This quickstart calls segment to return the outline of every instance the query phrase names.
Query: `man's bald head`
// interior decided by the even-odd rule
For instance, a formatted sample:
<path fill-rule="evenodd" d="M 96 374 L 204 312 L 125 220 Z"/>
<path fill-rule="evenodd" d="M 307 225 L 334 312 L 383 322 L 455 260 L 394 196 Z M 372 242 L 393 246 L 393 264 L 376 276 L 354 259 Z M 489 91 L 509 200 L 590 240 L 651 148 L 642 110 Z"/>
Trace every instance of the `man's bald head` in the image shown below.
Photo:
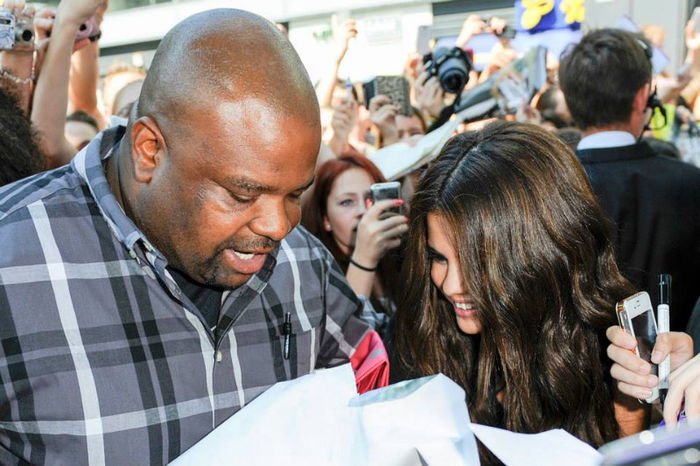
<path fill-rule="evenodd" d="M 155 54 L 139 99 L 138 116 L 152 116 L 165 132 L 182 117 L 203 108 L 211 107 L 213 101 L 239 101 L 245 99 L 255 99 L 280 111 L 310 119 L 309 124 L 317 125 L 318 104 L 309 77 L 292 45 L 273 23 L 253 13 L 234 9 L 216 9 L 196 14 L 179 23 L 164 37 Z"/>

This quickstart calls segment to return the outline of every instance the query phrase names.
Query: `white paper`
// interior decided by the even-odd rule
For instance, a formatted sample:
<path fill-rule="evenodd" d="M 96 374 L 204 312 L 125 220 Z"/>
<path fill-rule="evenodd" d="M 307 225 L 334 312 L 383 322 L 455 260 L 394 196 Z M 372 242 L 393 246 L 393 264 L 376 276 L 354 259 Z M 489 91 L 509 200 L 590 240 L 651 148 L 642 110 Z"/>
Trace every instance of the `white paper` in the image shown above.
<path fill-rule="evenodd" d="M 508 466 L 557 466 L 561 465 L 572 466 L 598 466 L 602 460 L 602 456 L 594 448 L 560 428 L 536 434 L 528 434 L 516 433 L 493 427 L 472 423 L 470 427 L 472 431 L 481 442 L 495 455 Z"/>
<path fill-rule="evenodd" d="M 357 396 L 354 374 L 350 364 L 321 371 L 293 380 L 276 384 L 222 424 L 174 461 L 171 465 L 254 465 L 289 464 L 349 466 L 368 465 L 479 465 L 475 435 L 508 466 L 565 464 L 569 466 L 597 465 L 602 457 L 594 449 L 560 429 L 532 435 L 512 433 L 501 429 L 470 423 L 464 392 L 456 383 L 441 374 L 403 382 Z"/>
<path fill-rule="evenodd" d="M 460 120 L 455 117 L 424 136 L 412 147 L 405 143 L 401 142 L 393 144 L 378 150 L 367 157 L 378 167 L 386 179 L 394 180 L 410 172 L 431 161 L 437 156 L 444 145 L 453 134 Z"/>
<path fill-rule="evenodd" d="M 352 368 L 348 365 L 318 372 L 290 381 L 277 384 L 254 400 L 174 461 L 172 465 L 226 465 L 237 464 L 254 465 L 287 464 L 354 466 L 359 465 L 473 465 L 479 463 L 476 442 L 469 428 L 469 418 L 462 388 L 446 377 L 439 375 L 404 382 L 357 396 Z"/>

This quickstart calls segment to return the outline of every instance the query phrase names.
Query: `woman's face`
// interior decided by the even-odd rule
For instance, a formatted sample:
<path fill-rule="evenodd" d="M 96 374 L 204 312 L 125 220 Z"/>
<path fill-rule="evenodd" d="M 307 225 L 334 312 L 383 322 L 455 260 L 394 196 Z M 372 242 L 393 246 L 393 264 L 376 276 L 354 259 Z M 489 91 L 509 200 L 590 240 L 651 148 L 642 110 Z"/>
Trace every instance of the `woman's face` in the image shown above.
<path fill-rule="evenodd" d="M 365 201 L 370 188 L 374 181 L 364 169 L 355 167 L 347 170 L 337 177 L 332 186 L 326 202 L 326 215 L 324 219 L 324 229 L 330 232 L 342 253 L 349 255 L 355 241 L 357 225 L 366 210 Z"/>
<path fill-rule="evenodd" d="M 457 253 L 453 247 L 448 236 L 443 228 L 444 218 L 438 214 L 432 213 L 427 216 L 428 243 L 431 266 L 431 278 L 434 284 L 451 304 L 454 311 L 458 327 L 466 334 L 479 334 L 482 328 L 472 299 L 465 293 L 462 281 L 462 273 Z"/>

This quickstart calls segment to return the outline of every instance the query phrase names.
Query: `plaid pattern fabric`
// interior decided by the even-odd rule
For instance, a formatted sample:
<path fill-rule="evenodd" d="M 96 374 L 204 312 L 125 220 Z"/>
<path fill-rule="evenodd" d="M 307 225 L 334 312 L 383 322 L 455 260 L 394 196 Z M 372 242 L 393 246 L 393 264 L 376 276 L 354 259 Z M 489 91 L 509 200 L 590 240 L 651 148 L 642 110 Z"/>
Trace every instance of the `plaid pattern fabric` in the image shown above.
<path fill-rule="evenodd" d="M 125 215 L 109 189 L 101 164 L 123 133 L 123 128 L 102 133 L 67 166 L 0 188 L 0 464 L 163 464 L 173 459 L 274 383 L 307 374 L 314 368 L 346 363 L 369 328 L 357 317 L 362 307 L 327 250 L 302 227 L 292 231 L 274 254 L 270 254 L 263 269 L 242 286 L 224 295 L 217 339 L 198 310 L 180 290 L 165 269 L 167 262 Z M 284 337 L 281 330 L 287 311 L 292 317 L 289 360 L 283 357 Z"/>

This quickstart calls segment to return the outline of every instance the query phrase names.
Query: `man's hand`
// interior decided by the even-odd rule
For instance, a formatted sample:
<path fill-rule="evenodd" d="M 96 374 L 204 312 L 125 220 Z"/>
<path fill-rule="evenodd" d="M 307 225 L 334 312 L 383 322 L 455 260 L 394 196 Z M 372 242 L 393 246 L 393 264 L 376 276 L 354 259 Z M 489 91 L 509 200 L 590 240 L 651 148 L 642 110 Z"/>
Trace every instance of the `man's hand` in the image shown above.
<path fill-rule="evenodd" d="M 617 387 L 621 393 L 640 399 L 645 399 L 650 397 L 652 393 L 652 388 L 658 386 L 659 381 L 657 376 L 651 374 L 651 367 L 649 363 L 638 357 L 634 351 L 637 345 L 636 339 L 617 325 L 607 328 L 606 335 L 611 344 L 607 348 L 607 354 L 614 363 L 611 368 L 611 375 L 617 381 Z M 693 354 L 693 342 L 689 335 L 679 332 L 659 333 L 652 354 L 652 362 L 657 365 L 664 360 L 667 355 L 671 355 L 671 369 L 673 370 L 689 360 Z"/>
<path fill-rule="evenodd" d="M 463 23 L 458 37 L 455 44 L 457 47 L 461 48 L 468 43 L 473 36 L 482 33 L 487 28 L 487 24 L 477 15 L 469 15 Z"/>
<path fill-rule="evenodd" d="M 437 77 L 433 76 L 427 79 L 427 73 L 422 71 L 414 83 L 414 94 L 417 107 L 422 111 L 434 118 L 437 118 L 445 107 L 444 98 L 444 93 Z"/>

